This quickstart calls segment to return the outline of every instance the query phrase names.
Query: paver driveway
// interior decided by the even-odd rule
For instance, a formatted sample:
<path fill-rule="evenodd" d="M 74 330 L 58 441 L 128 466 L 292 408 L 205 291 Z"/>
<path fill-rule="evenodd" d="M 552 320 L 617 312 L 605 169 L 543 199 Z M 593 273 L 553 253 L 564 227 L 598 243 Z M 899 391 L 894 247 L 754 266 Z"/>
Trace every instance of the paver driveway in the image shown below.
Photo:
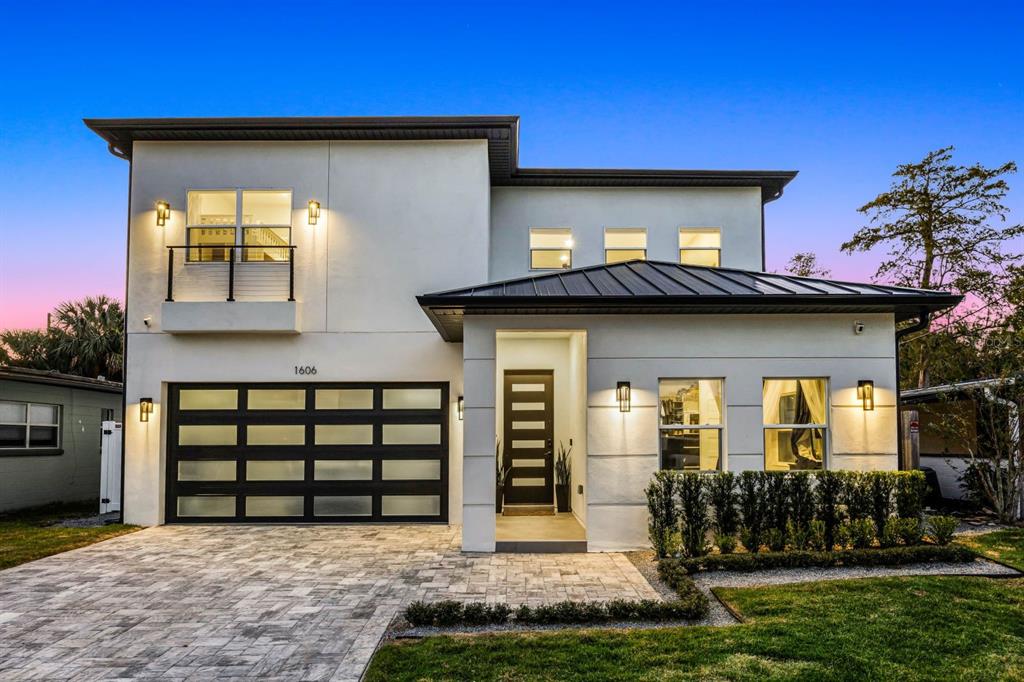
<path fill-rule="evenodd" d="M 390 619 L 410 600 L 443 598 L 536 603 L 563 599 L 658 598 L 625 556 L 614 554 L 512 555 L 460 554 L 458 530 L 442 526 L 167 526 L 146 530 L 0 572 L 0 679 L 103 679 L 133 677 L 186 678 L 359 679 Z"/>

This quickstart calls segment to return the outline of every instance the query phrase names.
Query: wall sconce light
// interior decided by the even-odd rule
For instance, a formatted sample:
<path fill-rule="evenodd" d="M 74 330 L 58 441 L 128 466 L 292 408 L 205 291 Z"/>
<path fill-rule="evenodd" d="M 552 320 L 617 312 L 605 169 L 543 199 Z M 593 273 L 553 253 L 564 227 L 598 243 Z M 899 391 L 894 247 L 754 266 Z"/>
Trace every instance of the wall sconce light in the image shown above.
<path fill-rule="evenodd" d="M 309 200 L 308 205 L 308 225 L 316 225 L 320 216 L 320 203 L 315 200 Z"/>
<path fill-rule="evenodd" d="M 149 417 L 153 411 L 153 398 L 145 397 L 140 399 L 140 422 L 149 422 Z"/>
<path fill-rule="evenodd" d="M 156 202 L 156 225 L 160 227 L 164 226 L 170 217 L 171 208 L 169 203 L 161 200 Z"/>
<path fill-rule="evenodd" d="M 631 408 L 631 386 L 629 381 L 622 381 L 617 382 L 616 395 L 619 405 L 620 412 L 629 412 Z"/>
<path fill-rule="evenodd" d="M 874 384 L 873 380 L 859 380 L 857 386 L 857 396 L 862 402 L 863 411 L 872 411 L 875 409 L 874 392 Z"/>
<path fill-rule="evenodd" d="M 457 402 L 457 415 L 459 420 L 462 421 L 464 418 L 464 397 L 459 395 Z"/>

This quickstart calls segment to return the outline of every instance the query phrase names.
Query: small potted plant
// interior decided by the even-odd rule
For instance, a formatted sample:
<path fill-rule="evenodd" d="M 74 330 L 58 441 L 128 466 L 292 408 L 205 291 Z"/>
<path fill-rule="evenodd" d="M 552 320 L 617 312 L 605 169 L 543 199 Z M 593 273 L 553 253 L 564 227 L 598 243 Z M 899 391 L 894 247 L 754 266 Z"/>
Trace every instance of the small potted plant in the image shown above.
<path fill-rule="evenodd" d="M 555 469 L 556 479 L 555 492 L 557 508 L 557 512 L 567 512 L 571 511 L 571 497 L 570 493 L 571 481 L 571 464 L 570 457 L 572 450 L 572 446 L 567 450 L 560 440 L 557 456 L 555 460 Z"/>
<path fill-rule="evenodd" d="M 496 459 L 496 490 L 495 497 L 496 513 L 502 513 L 503 505 L 503 499 L 507 480 L 511 467 L 507 467 L 503 466 L 503 459 L 500 439 L 496 441 L 495 457 Z"/>

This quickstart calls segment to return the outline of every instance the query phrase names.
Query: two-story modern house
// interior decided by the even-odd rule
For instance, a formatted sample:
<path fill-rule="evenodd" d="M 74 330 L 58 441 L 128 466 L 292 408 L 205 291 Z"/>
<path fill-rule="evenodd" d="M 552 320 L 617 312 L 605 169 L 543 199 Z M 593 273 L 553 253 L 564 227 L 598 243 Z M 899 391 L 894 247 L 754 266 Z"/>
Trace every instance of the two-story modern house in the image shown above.
<path fill-rule="evenodd" d="M 464 550 L 542 549 L 531 541 L 566 541 L 560 546 L 598 551 L 646 546 L 645 485 L 659 468 L 691 470 L 893 469 L 897 467 L 896 327 L 958 302 L 947 293 L 792 277 L 764 272 L 764 204 L 780 197 L 795 172 L 526 169 L 517 165 L 518 117 L 438 118 L 124 119 L 86 121 L 130 167 L 124 505 L 126 521 L 141 524 L 209 522 L 436 522 L 461 525 Z M 543 517 L 554 502 L 554 459 L 560 445 L 571 452 L 571 513 Z M 495 486 L 497 468 L 507 475 L 502 491 Z"/>

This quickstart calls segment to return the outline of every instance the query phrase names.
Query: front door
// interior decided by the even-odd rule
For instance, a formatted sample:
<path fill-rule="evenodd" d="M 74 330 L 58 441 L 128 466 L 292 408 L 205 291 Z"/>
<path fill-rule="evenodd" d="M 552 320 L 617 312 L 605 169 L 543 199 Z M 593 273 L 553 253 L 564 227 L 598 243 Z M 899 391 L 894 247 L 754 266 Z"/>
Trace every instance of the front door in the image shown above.
<path fill-rule="evenodd" d="M 511 504 L 552 504 L 553 493 L 553 370 L 506 370 L 504 378 L 504 467 L 509 470 L 505 491 L 505 502 Z"/>

